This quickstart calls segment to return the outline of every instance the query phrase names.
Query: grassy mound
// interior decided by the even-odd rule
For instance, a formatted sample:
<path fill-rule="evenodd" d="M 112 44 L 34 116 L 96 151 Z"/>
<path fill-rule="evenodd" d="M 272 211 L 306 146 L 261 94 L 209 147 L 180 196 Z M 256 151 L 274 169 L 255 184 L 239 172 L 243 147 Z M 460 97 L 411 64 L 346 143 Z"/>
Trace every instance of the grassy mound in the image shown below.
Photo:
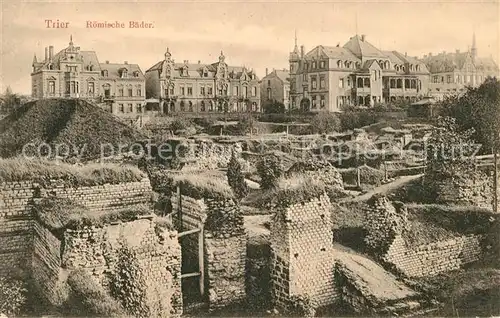
<path fill-rule="evenodd" d="M 144 137 L 141 134 L 118 119 L 113 115 L 86 101 L 77 99 L 48 99 L 30 102 L 25 104 L 13 113 L 0 121 L 0 156 L 5 158 L 15 156 L 21 153 L 25 145 L 31 143 L 38 145 L 45 143 L 51 145 L 51 151 L 53 155 L 57 144 L 60 148 L 60 152 L 65 154 L 67 149 L 61 146 L 69 147 L 69 152 L 72 157 L 79 157 L 85 160 L 99 157 L 101 150 L 101 145 L 108 144 L 113 145 L 117 150 L 119 144 L 129 145 Z M 43 154 L 48 156 L 48 147 Z M 29 147 L 31 151 L 35 151 L 35 147 Z"/>
<path fill-rule="evenodd" d="M 130 182 L 139 181 L 146 177 L 146 174 L 134 166 L 128 165 L 118 165 L 109 163 L 105 164 L 90 164 L 82 166 L 73 165 L 45 160 L 32 160 L 20 158 L 14 158 L 10 159 L 0 159 L 0 182 L 9 182 L 30 180 L 39 183 L 43 185 L 53 179 L 64 181 L 67 185 L 76 187 L 81 186 L 89 186 L 102 185 L 107 183 L 114 184 L 125 182 Z"/>

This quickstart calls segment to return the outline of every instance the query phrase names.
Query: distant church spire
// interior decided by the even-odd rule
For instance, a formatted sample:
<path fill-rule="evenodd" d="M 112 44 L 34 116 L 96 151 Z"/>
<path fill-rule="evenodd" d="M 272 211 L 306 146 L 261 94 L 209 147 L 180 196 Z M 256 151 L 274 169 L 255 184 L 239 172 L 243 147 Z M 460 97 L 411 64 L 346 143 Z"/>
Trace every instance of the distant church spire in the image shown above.
<path fill-rule="evenodd" d="M 297 53 L 298 53 L 298 46 L 297 35 L 297 31 L 295 28 L 294 43 L 294 51 L 292 52 Z"/>
<path fill-rule="evenodd" d="M 70 35 L 70 40 L 69 45 L 72 46 L 73 46 L 73 42 L 72 35 Z"/>
<path fill-rule="evenodd" d="M 476 58 L 477 54 L 476 40 L 475 31 L 473 33 L 472 43 L 471 54 L 473 58 Z"/>

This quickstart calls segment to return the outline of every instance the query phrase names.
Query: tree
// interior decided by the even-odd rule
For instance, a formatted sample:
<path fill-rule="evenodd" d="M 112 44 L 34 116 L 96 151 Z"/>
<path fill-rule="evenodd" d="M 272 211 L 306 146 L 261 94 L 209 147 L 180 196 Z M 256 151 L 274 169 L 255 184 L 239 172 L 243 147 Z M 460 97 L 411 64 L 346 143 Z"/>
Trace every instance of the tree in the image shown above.
<path fill-rule="evenodd" d="M 269 189 L 275 187 L 279 178 L 284 174 L 284 170 L 278 157 L 274 155 L 270 155 L 265 157 L 258 161 L 256 168 L 259 175 L 261 179 L 261 188 L 265 189 Z"/>
<path fill-rule="evenodd" d="M 234 193 L 236 197 L 240 200 L 247 195 L 249 191 L 248 186 L 245 181 L 242 171 L 241 165 L 237 159 L 234 151 L 233 150 L 228 166 L 227 174 L 228 182 Z"/>
<path fill-rule="evenodd" d="M 326 111 L 321 111 L 313 117 L 311 122 L 311 126 L 313 133 L 323 134 L 330 133 L 340 130 L 341 125 L 339 117 L 334 113 Z"/>
<path fill-rule="evenodd" d="M 307 98 L 303 98 L 300 103 L 300 107 L 301 111 L 305 112 L 309 112 L 311 110 L 310 105 L 311 103 L 309 99 Z"/>
<path fill-rule="evenodd" d="M 0 110 L 4 113 L 9 113 L 18 108 L 21 104 L 21 98 L 18 94 L 12 93 L 12 89 L 8 86 L 5 91 L 5 92 L 0 98 L 0 103 L 1 105 Z"/>
<path fill-rule="evenodd" d="M 264 113 L 285 113 L 285 106 L 283 103 L 276 101 L 268 101 L 263 107 Z"/>
<path fill-rule="evenodd" d="M 237 130 L 237 134 L 242 135 L 244 135 L 252 131 L 252 130 L 255 126 L 255 121 L 254 117 L 250 114 L 239 115 L 238 123 L 236 127 Z"/>
<path fill-rule="evenodd" d="M 474 133 L 471 137 L 478 143 L 482 145 L 481 153 L 489 153 L 494 149 L 498 151 L 500 144 L 500 83 L 499 79 L 488 77 L 483 84 L 476 88 L 468 87 L 462 96 L 455 96 L 449 97 L 440 103 L 441 115 L 455 118 L 456 122 L 460 131 L 466 131 L 470 129 L 474 129 Z"/>

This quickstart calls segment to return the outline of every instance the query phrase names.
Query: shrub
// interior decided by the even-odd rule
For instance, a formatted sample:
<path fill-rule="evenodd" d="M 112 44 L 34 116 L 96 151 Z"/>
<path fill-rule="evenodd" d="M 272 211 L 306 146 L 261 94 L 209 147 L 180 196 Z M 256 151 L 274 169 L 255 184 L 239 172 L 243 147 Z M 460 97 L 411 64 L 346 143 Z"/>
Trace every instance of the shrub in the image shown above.
<path fill-rule="evenodd" d="M 257 162 L 257 173 L 259 174 L 261 181 L 261 188 L 265 189 L 274 188 L 279 178 L 283 175 L 284 171 L 279 158 L 273 155 L 269 156 L 266 156 Z"/>
<path fill-rule="evenodd" d="M 263 105 L 263 110 L 265 114 L 281 114 L 285 113 L 285 106 L 283 103 L 276 101 L 268 101 L 267 103 Z"/>
<path fill-rule="evenodd" d="M 322 111 L 314 116 L 311 121 L 311 128 L 313 133 L 320 134 L 332 133 L 340 130 L 341 126 L 340 120 L 337 114 L 326 111 Z"/>
<path fill-rule="evenodd" d="M 317 304 L 307 296 L 300 296 L 292 295 L 288 301 L 288 312 L 287 314 L 293 317 L 315 317 L 316 312 Z"/>
<path fill-rule="evenodd" d="M 118 302 L 99 284 L 95 278 L 91 276 L 88 272 L 82 269 L 78 269 L 71 272 L 68 277 L 67 284 L 69 288 L 68 298 L 63 305 L 63 310 L 67 310 L 73 315 L 78 314 L 88 316 L 122 317 L 125 313 L 119 302 Z"/>
<path fill-rule="evenodd" d="M 27 301 L 27 290 L 25 285 L 23 281 L 19 280 L 11 279 L 4 277 L 0 276 L 0 315 L 19 315 L 23 307 Z"/>
<path fill-rule="evenodd" d="M 374 111 L 368 111 L 364 110 L 360 111 L 347 110 L 339 115 L 340 121 L 341 131 L 352 130 L 356 128 L 359 128 L 370 125 L 378 121 L 378 117 Z"/>
<path fill-rule="evenodd" d="M 248 194 L 249 190 L 242 172 L 242 169 L 240 164 L 236 157 L 234 150 L 231 157 L 231 158 L 228 164 L 227 176 L 229 185 L 232 189 L 238 199 L 242 199 Z"/>

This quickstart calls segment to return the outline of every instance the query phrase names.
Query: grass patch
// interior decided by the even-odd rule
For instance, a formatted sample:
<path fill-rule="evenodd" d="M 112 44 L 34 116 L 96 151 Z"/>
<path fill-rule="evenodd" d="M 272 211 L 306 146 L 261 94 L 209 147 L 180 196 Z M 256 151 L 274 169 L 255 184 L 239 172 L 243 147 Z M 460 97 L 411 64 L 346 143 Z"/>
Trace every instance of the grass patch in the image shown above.
<path fill-rule="evenodd" d="M 38 203 L 34 204 L 34 211 L 37 218 L 41 223 L 58 236 L 63 233 L 65 229 L 80 229 L 89 226 L 101 227 L 114 222 L 126 222 L 135 220 L 139 216 L 152 214 L 152 210 L 149 206 L 142 204 L 127 207 L 123 209 L 106 212 L 93 212 L 89 209 L 69 199 L 59 198 L 44 198 Z"/>
<path fill-rule="evenodd" d="M 206 197 L 217 199 L 223 199 L 234 198 L 233 192 L 226 179 L 224 174 L 217 171 L 211 171 L 203 173 L 190 172 L 175 174 L 173 176 L 173 184 L 181 186 L 181 193 L 197 199 L 207 198 Z"/>
<path fill-rule="evenodd" d="M 97 163 L 80 166 L 46 160 L 31 160 L 23 158 L 12 158 L 10 159 L 0 159 L 0 182 L 31 181 L 37 182 L 43 185 L 50 183 L 50 180 L 62 180 L 66 185 L 75 187 L 82 186 L 93 186 L 107 184 L 114 184 L 139 181 L 146 177 L 146 174 L 133 165 L 120 165 L 108 163 L 102 164 Z"/>

